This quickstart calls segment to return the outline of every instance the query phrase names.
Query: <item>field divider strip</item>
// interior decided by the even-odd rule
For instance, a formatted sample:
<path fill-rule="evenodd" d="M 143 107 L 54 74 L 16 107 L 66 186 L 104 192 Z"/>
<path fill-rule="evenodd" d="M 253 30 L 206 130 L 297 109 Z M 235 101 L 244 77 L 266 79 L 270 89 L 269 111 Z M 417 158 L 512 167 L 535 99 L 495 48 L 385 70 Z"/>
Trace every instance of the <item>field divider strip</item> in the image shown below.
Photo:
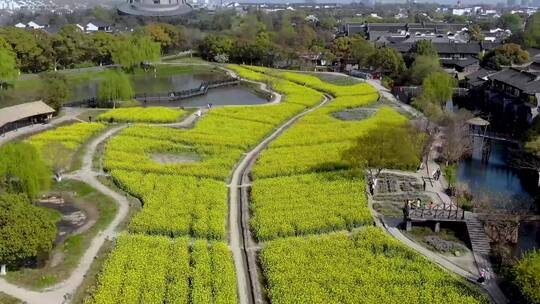
<path fill-rule="evenodd" d="M 297 114 L 279 126 L 268 136 L 264 139 L 254 148 L 245 154 L 245 155 L 237 164 L 230 178 L 229 199 L 229 243 L 232 252 L 235 265 L 238 285 L 239 301 L 240 304 L 259 304 L 264 302 L 261 290 L 256 257 L 256 250 L 255 246 L 249 247 L 254 242 L 249 227 L 249 202 L 248 187 L 243 184 L 249 184 L 249 176 L 252 166 L 259 155 L 268 145 L 302 117 L 326 104 L 333 98 L 329 95 L 325 94 L 323 100 L 318 104 L 312 107 L 308 108 Z"/>

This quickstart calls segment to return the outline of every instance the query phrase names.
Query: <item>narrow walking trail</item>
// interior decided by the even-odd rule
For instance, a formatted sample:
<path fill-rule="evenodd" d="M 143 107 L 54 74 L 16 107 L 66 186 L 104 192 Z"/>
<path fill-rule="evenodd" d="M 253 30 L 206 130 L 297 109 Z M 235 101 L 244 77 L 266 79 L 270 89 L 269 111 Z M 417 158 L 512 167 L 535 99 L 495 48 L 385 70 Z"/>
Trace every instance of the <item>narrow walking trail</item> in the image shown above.
<path fill-rule="evenodd" d="M 257 269 L 249 269 L 257 264 L 248 260 L 256 257 L 252 254 L 248 254 L 248 248 L 246 246 L 245 231 L 249 232 L 249 227 L 246 226 L 249 218 L 249 208 L 242 208 L 242 204 L 247 204 L 248 202 L 242 200 L 241 189 L 250 185 L 244 183 L 244 177 L 248 175 L 254 162 L 259 155 L 267 146 L 300 118 L 324 105 L 332 99 L 325 97 L 322 102 L 297 114 L 279 126 L 274 131 L 251 150 L 247 152 L 237 165 L 231 175 L 229 191 L 229 241 L 235 265 L 238 285 L 239 303 L 244 304 L 260 303 L 262 298 L 260 294 L 255 294 L 254 290 L 260 291 L 258 279 L 251 276 L 257 274 Z"/>
<path fill-rule="evenodd" d="M 0 279 L 0 291 L 17 298 L 29 304 L 52 304 L 69 303 L 71 295 L 73 295 L 82 282 L 91 265 L 105 241 L 114 238 L 117 234 L 117 229 L 126 217 L 129 211 L 130 203 L 126 196 L 115 191 L 101 183 L 97 177 L 103 174 L 97 171 L 93 168 L 93 159 L 99 145 L 129 125 L 123 124 L 109 129 L 91 141 L 87 146 L 83 159 L 83 164 L 81 169 L 70 174 L 64 175 L 64 178 L 69 178 L 78 180 L 86 183 L 106 195 L 112 198 L 119 206 L 117 213 L 114 218 L 105 230 L 98 233 L 84 253 L 79 262 L 78 266 L 74 269 L 69 278 L 58 284 L 42 291 L 34 291 L 9 283 L 5 279 Z M 163 126 L 179 127 L 189 127 L 193 125 L 199 117 L 193 113 L 180 122 L 168 124 L 163 124 Z"/>
<path fill-rule="evenodd" d="M 20 299 L 28 303 L 56 304 L 67 302 L 69 298 L 76 290 L 83 280 L 85 275 L 104 242 L 108 239 L 115 236 L 117 227 L 127 215 L 129 208 L 129 202 L 126 197 L 121 195 L 99 182 L 97 178 L 98 172 L 93 171 L 92 164 L 93 157 L 97 149 L 98 145 L 125 127 L 127 125 L 120 125 L 108 130 L 89 143 L 83 159 L 83 165 L 80 170 L 65 176 L 67 178 L 71 178 L 79 180 L 88 184 L 99 191 L 115 200 L 119 206 L 118 212 L 113 220 L 105 230 L 101 232 L 94 238 L 82 257 L 79 262 L 78 266 L 74 269 L 69 278 L 58 284 L 49 288 L 42 292 L 28 290 L 7 282 L 3 279 L 0 280 L 0 291 Z"/>
<path fill-rule="evenodd" d="M 386 224 L 378 213 L 372 208 L 373 199 L 367 190 L 368 205 L 376 224 L 385 230 L 389 234 L 428 259 L 449 271 L 453 272 L 474 283 L 478 277 L 478 274 L 470 272 L 461 268 L 442 256 L 418 244 L 407 237 L 396 226 Z M 450 197 L 444 192 L 447 187 L 447 183 L 443 175 L 436 181 L 432 179 L 432 172 L 442 169 L 434 160 L 438 158 L 437 149 L 432 149 L 429 154 L 425 167 L 420 169 L 416 172 L 408 172 L 396 170 L 383 170 L 386 172 L 401 175 L 413 176 L 421 180 L 427 180 L 425 193 L 441 203 L 449 205 L 454 203 Z M 412 107 L 401 102 L 387 89 L 382 86 L 379 81 L 371 80 L 366 81 L 377 89 L 380 95 L 390 101 L 397 107 L 405 111 L 415 118 L 423 118 L 422 114 Z M 484 285 L 481 286 L 489 295 L 494 303 L 501 304 L 509 303 L 507 299 L 500 289 L 494 277 Z M 490 260 L 474 255 L 478 269 L 484 268 L 491 269 Z M 433 145 L 441 145 L 439 133 Z"/>

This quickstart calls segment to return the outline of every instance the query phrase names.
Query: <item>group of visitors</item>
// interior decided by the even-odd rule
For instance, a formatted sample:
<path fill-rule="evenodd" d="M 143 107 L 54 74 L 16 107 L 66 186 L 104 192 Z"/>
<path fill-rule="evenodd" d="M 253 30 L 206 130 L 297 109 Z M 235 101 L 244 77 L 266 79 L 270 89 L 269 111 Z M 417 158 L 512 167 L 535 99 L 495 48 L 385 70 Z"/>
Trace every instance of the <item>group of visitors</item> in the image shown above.
<path fill-rule="evenodd" d="M 405 202 L 404 206 L 409 209 L 418 209 L 423 208 L 432 209 L 436 206 L 435 205 L 433 201 L 431 201 L 427 204 L 424 204 L 420 198 L 416 198 L 415 200 L 408 200 L 410 199 L 405 200 Z"/>

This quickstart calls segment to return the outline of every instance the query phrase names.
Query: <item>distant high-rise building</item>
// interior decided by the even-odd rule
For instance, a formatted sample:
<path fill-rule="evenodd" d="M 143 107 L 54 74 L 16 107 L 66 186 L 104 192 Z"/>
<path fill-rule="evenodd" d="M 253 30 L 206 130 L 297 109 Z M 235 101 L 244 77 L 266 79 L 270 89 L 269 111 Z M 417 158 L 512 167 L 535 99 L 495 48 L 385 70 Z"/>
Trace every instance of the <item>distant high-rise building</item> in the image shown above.
<path fill-rule="evenodd" d="M 507 0 L 507 6 L 510 7 L 514 7 L 516 4 L 516 0 Z"/>

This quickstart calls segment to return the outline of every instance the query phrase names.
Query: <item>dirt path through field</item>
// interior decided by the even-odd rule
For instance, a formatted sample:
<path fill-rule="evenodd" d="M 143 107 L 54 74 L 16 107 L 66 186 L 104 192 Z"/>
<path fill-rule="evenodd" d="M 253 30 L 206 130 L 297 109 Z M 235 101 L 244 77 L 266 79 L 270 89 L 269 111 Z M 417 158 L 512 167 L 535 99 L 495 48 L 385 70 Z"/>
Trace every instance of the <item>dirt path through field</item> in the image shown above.
<path fill-rule="evenodd" d="M 229 241 L 235 263 L 237 278 L 240 304 L 262 303 L 262 295 L 260 294 L 259 279 L 253 276 L 257 276 L 257 269 L 253 269 L 256 265 L 254 250 L 256 248 L 248 248 L 246 244 L 249 244 L 250 234 L 248 225 L 249 213 L 249 208 L 244 208 L 249 202 L 242 199 L 241 190 L 249 186 L 249 184 L 244 184 L 254 162 L 262 151 L 274 140 L 303 116 L 315 110 L 330 101 L 331 97 L 324 97 L 323 101 L 317 105 L 307 109 L 291 118 L 279 126 L 268 136 L 242 158 L 235 168 L 231 176 L 229 192 Z"/>

